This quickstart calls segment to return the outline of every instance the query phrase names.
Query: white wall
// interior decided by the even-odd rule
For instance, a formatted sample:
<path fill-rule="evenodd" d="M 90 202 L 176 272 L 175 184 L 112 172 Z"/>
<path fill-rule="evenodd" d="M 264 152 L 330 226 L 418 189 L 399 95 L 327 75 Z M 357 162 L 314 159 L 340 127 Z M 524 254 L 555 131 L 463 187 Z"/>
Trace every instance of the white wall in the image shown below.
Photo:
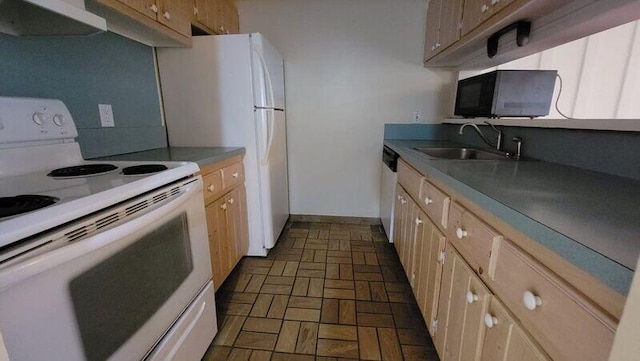
<path fill-rule="evenodd" d="M 563 87 L 558 106 L 561 112 L 569 117 L 599 119 L 612 119 L 623 118 L 640 119 L 640 102 L 637 97 L 640 92 L 640 21 L 635 21 L 560 46 L 482 71 L 460 71 L 460 79 L 497 69 L 542 69 L 557 70 L 563 80 Z M 550 113 L 547 118 L 562 118 L 554 107 L 559 89 L 559 82 L 557 82 Z"/>
<path fill-rule="evenodd" d="M 444 117 L 451 108 L 452 92 L 449 86 L 455 79 L 453 72 L 435 72 L 422 67 L 426 5 L 426 0 L 250 0 L 237 2 L 242 32 L 261 32 L 278 48 L 285 58 L 288 146 L 291 214 L 303 214 L 378 217 L 382 143 L 384 123 L 410 123 L 414 111 L 421 111 L 426 122 L 435 122 Z"/>

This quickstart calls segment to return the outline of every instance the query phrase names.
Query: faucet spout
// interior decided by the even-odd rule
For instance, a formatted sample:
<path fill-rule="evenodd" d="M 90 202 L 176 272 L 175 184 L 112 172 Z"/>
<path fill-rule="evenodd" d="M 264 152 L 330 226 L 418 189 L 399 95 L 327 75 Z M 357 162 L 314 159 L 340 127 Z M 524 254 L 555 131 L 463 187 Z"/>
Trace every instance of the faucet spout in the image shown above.
<path fill-rule="evenodd" d="M 464 123 L 459 129 L 459 134 L 462 135 L 465 127 L 471 126 L 481 138 L 487 145 L 496 149 L 501 152 L 503 147 L 502 148 L 503 135 L 502 131 L 498 130 L 494 125 L 486 121 L 484 123 L 490 126 L 497 134 L 497 139 L 495 144 L 491 143 L 485 136 L 477 125 L 473 123 Z"/>

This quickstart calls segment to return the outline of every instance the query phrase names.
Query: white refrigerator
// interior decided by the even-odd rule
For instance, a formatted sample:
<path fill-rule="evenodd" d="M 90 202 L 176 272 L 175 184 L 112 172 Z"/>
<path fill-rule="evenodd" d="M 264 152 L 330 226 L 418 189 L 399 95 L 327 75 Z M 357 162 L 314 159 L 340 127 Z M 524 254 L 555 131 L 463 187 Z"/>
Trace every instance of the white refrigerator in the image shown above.
<path fill-rule="evenodd" d="M 169 48 L 157 49 L 161 88 L 170 146 L 195 146 L 246 147 L 246 154 L 244 159 L 247 193 L 250 245 L 249 256 L 265 256 L 268 250 L 273 248 L 289 216 L 289 207 L 283 57 L 260 33 L 247 34 L 193 37 L 193 48 Z"/>

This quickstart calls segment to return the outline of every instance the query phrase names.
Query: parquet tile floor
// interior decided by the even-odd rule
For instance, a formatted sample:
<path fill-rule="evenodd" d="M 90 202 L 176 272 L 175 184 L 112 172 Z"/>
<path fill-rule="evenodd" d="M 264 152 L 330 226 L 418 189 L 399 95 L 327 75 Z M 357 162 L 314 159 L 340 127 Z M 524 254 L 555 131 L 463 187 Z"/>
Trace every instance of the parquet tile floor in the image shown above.
<path fill-rule="evenodd" d="M 275 248 L 264 258 L 245 257 L 216 294 L 217 299 L 219 331 L 204 357 L 206 361 L 229 360 L 285 360 L 289 361 L 324 360 L 439 360 L 396 253 L 380 226 L 334 223 L 294 222 L 289 221 Z"/>

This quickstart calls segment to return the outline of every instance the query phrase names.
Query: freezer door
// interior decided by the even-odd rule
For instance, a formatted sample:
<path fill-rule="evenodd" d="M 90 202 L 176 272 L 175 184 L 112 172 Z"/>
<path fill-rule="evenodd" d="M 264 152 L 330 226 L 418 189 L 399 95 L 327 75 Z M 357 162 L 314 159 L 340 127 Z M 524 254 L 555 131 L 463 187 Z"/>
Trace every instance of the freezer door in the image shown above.
<path fill-rule="evenodd" d="M 251 34 L 252 53 L 251 57 L 254 99 L 255 106 L 268 108 L 285 109 L 284 76 L 284 67 L 283 58 L 275 48 L 259 33 Z"/>
<path fill-rule="evenodd" d="M 289 195 L 287 161 L 286 128 L 285 113 L 281 111 L 265 110 L 256 110 L 256 116 L 258 137 L 258 157 L 267 161 L 259 163 L 259 185 L 263 220 L 265 248 L 269 249 L 273 248 L 289 216 Z M 269 134 L 272 134 L 271 142 L 267 145 Z"/>

